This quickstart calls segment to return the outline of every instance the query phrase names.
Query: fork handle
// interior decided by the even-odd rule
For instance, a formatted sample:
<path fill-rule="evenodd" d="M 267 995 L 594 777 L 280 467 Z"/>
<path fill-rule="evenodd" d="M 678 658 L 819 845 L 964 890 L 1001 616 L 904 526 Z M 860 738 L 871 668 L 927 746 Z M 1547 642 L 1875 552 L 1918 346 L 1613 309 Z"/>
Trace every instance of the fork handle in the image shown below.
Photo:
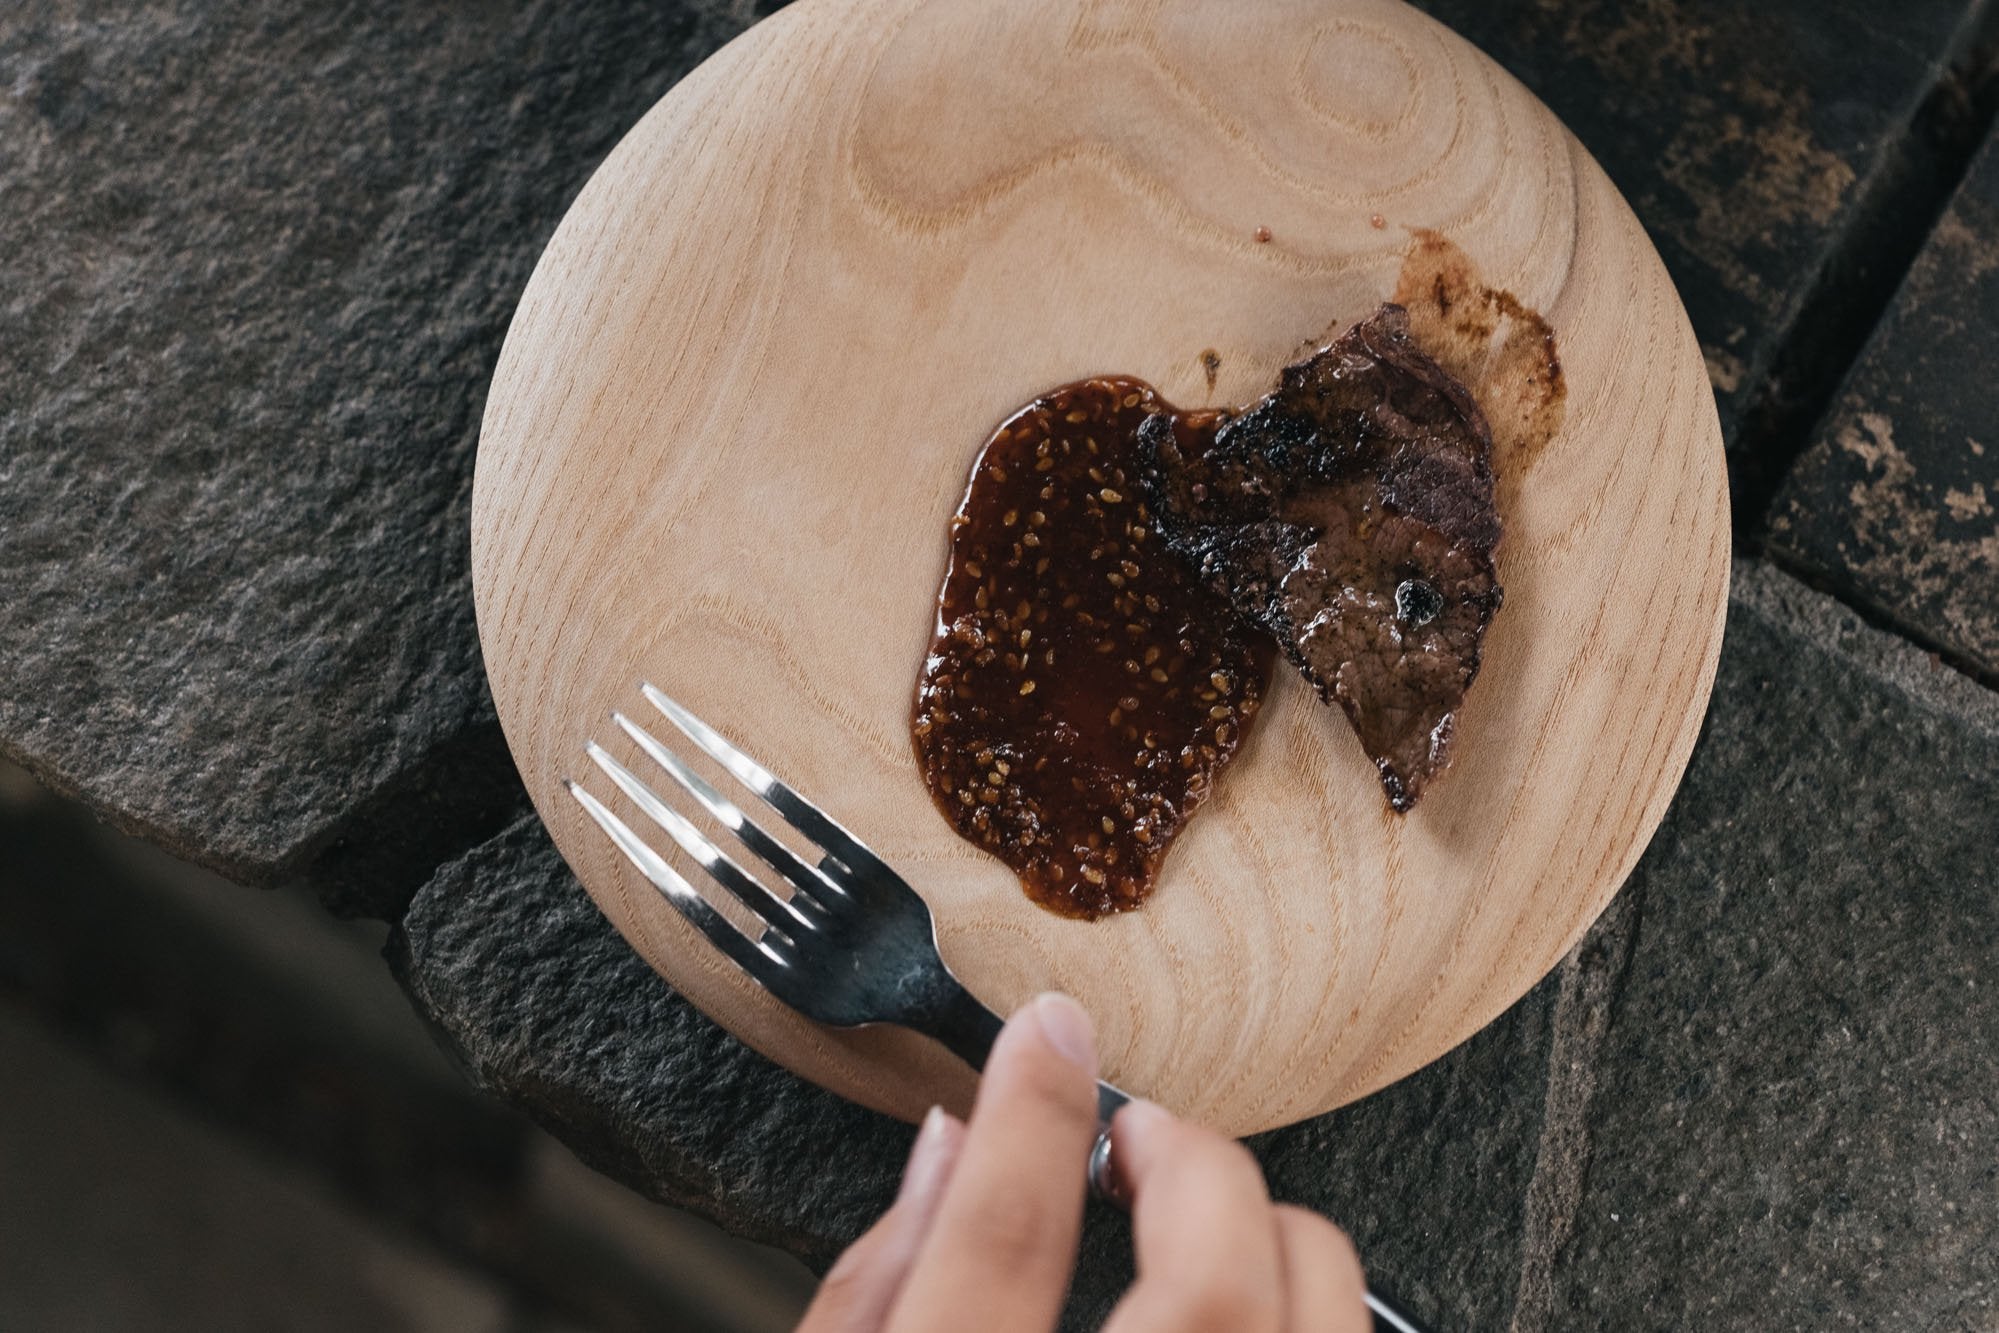
<path fill-rule="evenodd" d="M 1004 1024 L 1004 1019 L 988 1008 L 953 978 L 942 978 L 939 992 L 912 1025 L 940 1042 L 976 1071 L 983 1072 L 992 1047 Z"/>

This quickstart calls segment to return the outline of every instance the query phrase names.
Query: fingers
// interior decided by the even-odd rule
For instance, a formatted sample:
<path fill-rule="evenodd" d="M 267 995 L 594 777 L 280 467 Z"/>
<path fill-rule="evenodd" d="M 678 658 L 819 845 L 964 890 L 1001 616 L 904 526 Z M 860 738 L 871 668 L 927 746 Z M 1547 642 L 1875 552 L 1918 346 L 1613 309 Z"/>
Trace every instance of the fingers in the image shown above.
<path fill-rule="evenodd" d="M 1096 1133 L 1095 1042 L 1090 1020 L 1072 999 L 1044 994 L 1016 1013 L 997 1040 L 983 1076 L 964 1146 L 929 1235 L 890 1318 L 889 1327 L 899 1333 L 940 1329 L 1046 1333 L 1059 1314 L 1075 1259 L 1084 1197 L 1087 1158 Z"/>
<path fill-rule="evenodd" d="M 826 1275 L 797 1333 L 875 1333 L 882 1328 L 930 1229 L 961 1150 L 966 1132 L 962 1123 L 934 1106 L 924 1121 L 912 1149 L 895 1202 L 876 1224 L 849 1247 Z"/>
<path fill-rule="evenodd" d="M 1286 1312 L 1285 1333 L 1368 1333 L 1372 1321 L 1364 1305 L 1365 1279 L 1358 1255 L 1346 1234 L 1319 1214 L 1288 1205 L 1279 1205 L 1275 1210 L 1283 1269 Z"/>
<path fill-rule="evenodd" d="M 1106 1325 L 1106 1333 L 1148 1333 L 1152 1330 L 1227 1330 L 1231 1333 L 1279 1333 L 1284 1327 L 1284 1279 L 1278 1224 L 1257 1163 L 1239 1143 L 1178 1120 L 1151 1103 L 1133 1102 L 1119 1113 L 1113 1125 L 1113 1156 L 1132 1204 L 1138 1279 Z"/>

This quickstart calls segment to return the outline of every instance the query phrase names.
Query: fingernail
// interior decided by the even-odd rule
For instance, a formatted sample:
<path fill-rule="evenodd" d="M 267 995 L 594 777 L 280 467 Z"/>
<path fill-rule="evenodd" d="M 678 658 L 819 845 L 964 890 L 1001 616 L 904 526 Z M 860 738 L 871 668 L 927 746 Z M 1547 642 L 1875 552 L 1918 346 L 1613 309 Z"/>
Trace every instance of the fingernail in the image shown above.
<path fill-rule="evenodd" d="M 1095 1076 L 1097 1065 L 1096 1048 L 1093 1025 L 1088 1015 L 1075 1000 L 1058 991 L 1039 995 L 1032 1003 L 1033 1015 L 1049 1045 L 1070 1061 Z"/>
<path fill-rule="evenodd" d="M 925 1116 L 913 1145 L 898 1192 L 898 1202 L 925 1197 L 937 1189 L 949 1158 L 949 1117 L 940 1106 L 933 1106 Z"/>

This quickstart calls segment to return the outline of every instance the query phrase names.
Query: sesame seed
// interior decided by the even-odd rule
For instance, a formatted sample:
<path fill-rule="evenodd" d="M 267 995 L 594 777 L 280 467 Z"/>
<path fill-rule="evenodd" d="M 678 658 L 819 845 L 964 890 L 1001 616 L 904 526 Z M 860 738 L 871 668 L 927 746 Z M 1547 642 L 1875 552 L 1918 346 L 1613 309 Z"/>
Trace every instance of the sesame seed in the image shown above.
<path fill-rule="evenodd" d="M 1035 680 L 1029 679 L 1022 684 L 1019 689 L 1019 694 L 1023 696 L 1032 694 L 1035 690 L 1036 684 Z"/>
<path fill-rule="evenodd" d="M 1122 493 L 1107 487 L 1100 490 L 1099 495 L 1104 502 L 1111 504 L 1116 504 L 1121 502 L 1123 498 Z"/>

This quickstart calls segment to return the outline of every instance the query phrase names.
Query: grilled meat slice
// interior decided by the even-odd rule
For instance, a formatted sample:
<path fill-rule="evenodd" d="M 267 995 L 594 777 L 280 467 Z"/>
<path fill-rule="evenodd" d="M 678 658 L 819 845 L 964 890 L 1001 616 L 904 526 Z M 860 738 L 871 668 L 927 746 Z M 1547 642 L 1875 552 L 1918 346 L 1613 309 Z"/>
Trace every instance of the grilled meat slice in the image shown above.
<path fill-rule="evenodd" d="M 1455 719 L 1478 669 L 1483 636 L 1503 597 L 1493 557 L 1500 536 L 1487 423 L 1467 390 L 1411 342 L 1403 308 L 1387 304 L 1324 349 L 1284 370 L 1276 391 L 1221 426 L 1205 453 L 1187 448 L 1192 436 L 1161 415 L 1140 429 L 1148 488 L 1160 536 L 1242 617 L 1264 628 L 1325 701 L 1341 705 L 1378 771 L 1391 807 L 1406 812 L 1448 762 Z"/>

